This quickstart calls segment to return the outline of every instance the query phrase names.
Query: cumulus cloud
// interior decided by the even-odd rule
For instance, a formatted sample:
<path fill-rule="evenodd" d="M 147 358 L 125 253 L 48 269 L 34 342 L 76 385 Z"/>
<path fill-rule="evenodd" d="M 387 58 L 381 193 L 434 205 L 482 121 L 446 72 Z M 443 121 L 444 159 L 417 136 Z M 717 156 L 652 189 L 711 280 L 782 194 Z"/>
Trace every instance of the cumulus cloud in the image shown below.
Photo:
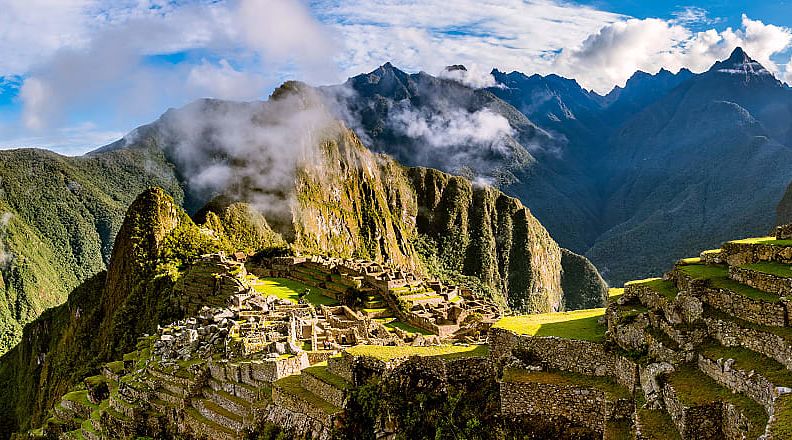
<path fill-rule="evenodd" d="M 140 120 L 171 105 L 179 105 L 201 96 L 246 100 L 259 98 L 291 72 L 297 72 L 297 77 L 317 79 L 331 71 L 333 47 L 322 26 L 312 18 L 304 5 L 298 1 L 268 2 L 264 0 L 241 0 L 234 2 L 209 2 L 176 7 L 170 2 L 159 8 L 143 2 L 115 9 L 95 19 L 104 22 L 80 44 L 60 46 L 46 61 L 33 65 L 21 87 L 20 96 L 23 106 L 23 124 L 33 132 L 63 125 L 67 114 L 76 110 L 89 111 L 91 106 L 99 104 L 117 113 L 117 119 Z M 149 56 L 194 51 L 205 51 L 218 61 L 205 58 L 198 64 L 182 63 L 171 64 L 150 62 Z M 236 60 L 246 69 L 233 67 Z"/>
<path fill-rule="evenodd" d="M 792 41 L 792 29 L 766 24 L 743 15 L 741 29 L 728 28 L 719 32 L 713 29 L 694 33 L 687 28 L 674 22 L 652 18 L 640 20 L 631 19 L 614 23 L 604 27 L 587 38 L 578 46 L 563 50 L 554 62 L 554 66 L 560 73 L 575 77 L 584 86 L 602 93 L 609 91 L 614 85 L 623 85 L 637 69 L 653 73 L 665 68 L 676 72 L 684 66 L 697 73 L 706 70 L 715 62 L 725 58 L 738 46 L 773 73 L 783 75 L 777 65 L 771 60 L 771 56 L 787 49 Z"/>
<path fill-rule="evenodd" d="M 387 60 L 407 70 L 437 72 L 449 64 L 481 65 L 516 70 L 525 70 L 549 73 L 550 59 L 555 49 L 576 45 L 590 34 L 607 24 L 621 20 L 624 16 L 570 3 L 550 0 L 480 0 L 428 0 L 407 2 L 395 0 L 356 0 L 352 1 L 318 0 L 311 4 L 319 19 L 335 30 L 344 46 L 336 59 L 347 77 L 374 69 Z"/>

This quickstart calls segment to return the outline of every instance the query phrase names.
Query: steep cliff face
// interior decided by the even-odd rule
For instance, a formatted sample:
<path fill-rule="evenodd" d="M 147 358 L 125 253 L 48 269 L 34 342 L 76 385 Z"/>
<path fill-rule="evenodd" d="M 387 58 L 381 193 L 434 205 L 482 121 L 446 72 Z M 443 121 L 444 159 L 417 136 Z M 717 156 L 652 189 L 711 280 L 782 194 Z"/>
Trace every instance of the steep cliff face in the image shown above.
<path fill-rule="evenodd" d="M 491 286 L 504 297 L 511 308 L 529 311 L 547 311 L 563 308 L 563 296 L 561 282 L 561 250 L 545 229 L 518 200 L 507 196 L 490 187 L 473 185 L 470 181 L 458 176 L 452 176 L 433 169 L 413 168 L 408 173 L 416 194 L 418 208 L 417 227 L 419 232 L 435 239 L 442 262 L 465 274 L 479 277 L 484 284 Z"/>
<path fill-rule="evenodd" d="M 356 257 L 380 261 L 387 261 L 414 269 L 418 268 L 412 243 L 415 234 L 415 218 L 417 211 L 415 196 L 402 168 L 391 159 L 375 155 L 366 149 L 352 131 L 339 126 L 333 136 L 321 142 L 318 154 L 310 161 L 304 161 L 297 170 L 294 201 L 292 207 L 295 246 L 302 251 L 346 257 Z"/>

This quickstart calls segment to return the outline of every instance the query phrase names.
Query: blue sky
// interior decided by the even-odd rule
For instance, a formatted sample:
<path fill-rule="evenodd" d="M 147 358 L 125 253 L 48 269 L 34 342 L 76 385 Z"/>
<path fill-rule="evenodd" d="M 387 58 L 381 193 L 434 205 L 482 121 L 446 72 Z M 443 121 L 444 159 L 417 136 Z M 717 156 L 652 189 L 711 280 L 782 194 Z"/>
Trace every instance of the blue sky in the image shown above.
<path fill-rule="evenodd" d="M 692 2 L 583 0 L 576 2 L 556 0 L 19 0 L 0 0 L 0 137 L 0 148 L 44 147 L 66 154 L 80 154 L 117 139 L 136 126 L 155 120 L 164 110 L 204 97 L 244 100 L 263 99 L 285 79 L 301 79 L 313 84 L 336 83 L 389 61 L 408 71 L 440 72 L 445 65 L 459 63 L 468 65 L 470 83 L 482 87 L 491 83 L 490 68 L 545 74 L 556 73 L 577 79 L 582 86 L 603 93 L 624 82 L 636 70 L 655 72 L 660 69 L 704 71 L 716 60 L 726 57 L 738 44 L 784 81 L 792 81 L 792 6 L 789 1 L 708 1 Z"/>

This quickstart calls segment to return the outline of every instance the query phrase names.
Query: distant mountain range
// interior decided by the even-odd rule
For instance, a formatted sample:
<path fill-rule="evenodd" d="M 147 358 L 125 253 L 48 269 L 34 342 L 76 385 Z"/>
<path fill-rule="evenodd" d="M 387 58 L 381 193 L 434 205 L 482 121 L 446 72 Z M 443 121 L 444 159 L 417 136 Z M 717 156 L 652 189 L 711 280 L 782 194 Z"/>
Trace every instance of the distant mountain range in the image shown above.
<path fill-rule="evenodd" d="M 420 73 L 407 74 L 387 64 L 370 73 L 353 77 L 344 86 L 357 93 L 348 93 L 349 121 L 361 121 L 359 128 L 374 150 L 385 152 L 410 165 L 428 165 L 449 171 L 488 176 L 509 194 L 521 199 L 562 245 L 589 257 L 610 283 L 617 285 L 629 279 L 658 274 L 678 256 L 713 247 L 734 235 L 766 233 L 775 223 L 774 210 L 792 176 L 792 169 L 786 165 L 792 157 L 792 90 L 738 47 L 727 60 L 715 63 L 709 71 L 697 75 L 685 69 L 674 74 L 664 69 L 654 75 L 638 71 L 624 85 L 603 96 L 583 89 L 576 81 L 555 75 L 542 76 L 492 70 L 497 86 L 475 91 L 452 79 Z M 478 121 L 483 114 L 507 120 L 513 131 L 492 132 L 490 138 L 456 136 L 455 121 Z M 430 128 L 445 135 L 439 140 L 426 136 Z M 487 123 L 477 127 L 487 133 Z"/>

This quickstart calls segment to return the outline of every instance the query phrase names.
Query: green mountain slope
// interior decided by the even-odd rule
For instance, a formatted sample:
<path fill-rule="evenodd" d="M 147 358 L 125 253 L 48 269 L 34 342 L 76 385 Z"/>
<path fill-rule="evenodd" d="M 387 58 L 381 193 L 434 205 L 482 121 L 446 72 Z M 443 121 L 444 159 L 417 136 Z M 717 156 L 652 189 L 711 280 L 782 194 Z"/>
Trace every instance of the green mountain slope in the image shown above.
<path fill-rule="evenodd" d="M 0 151 L 0 264 L 0 354 L 19 341 L 22 326 L 35 318 L 45 309 L 62 303 L 73 289 L 103 269 L 110 256 L 114 238 L 128 206 L 135 196 L 149 186 L 159 185 L 180 200 L 183 196 L 173 170 L 160 150 L 148 148 L 134 148 L 98 155 L 72 158 L 41 150 L 22 150 Z"/>

